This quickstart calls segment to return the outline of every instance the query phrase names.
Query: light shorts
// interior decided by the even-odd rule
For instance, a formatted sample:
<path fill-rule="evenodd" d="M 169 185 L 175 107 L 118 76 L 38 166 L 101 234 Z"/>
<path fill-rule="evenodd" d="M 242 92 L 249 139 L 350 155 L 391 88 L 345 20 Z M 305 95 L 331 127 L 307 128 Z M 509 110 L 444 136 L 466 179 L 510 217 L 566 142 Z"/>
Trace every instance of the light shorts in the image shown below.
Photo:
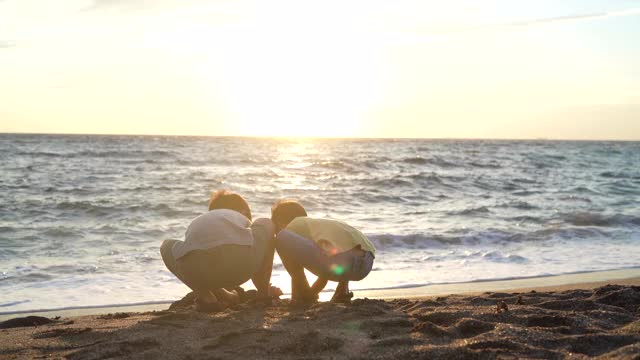
<path fill-rule="evenodd" d="M 280 256 L 285 257 L 298 263 L 317 276 L 334 281 L 359 281 L 366 277 L 372 269 L 374 256 L 371 252 L 353 249 L 332 256 L 328 256 L 324 250 L 313 241 L 305 238 L 289 230 L 282 230 L 277 236 L 276 248 Z"/>

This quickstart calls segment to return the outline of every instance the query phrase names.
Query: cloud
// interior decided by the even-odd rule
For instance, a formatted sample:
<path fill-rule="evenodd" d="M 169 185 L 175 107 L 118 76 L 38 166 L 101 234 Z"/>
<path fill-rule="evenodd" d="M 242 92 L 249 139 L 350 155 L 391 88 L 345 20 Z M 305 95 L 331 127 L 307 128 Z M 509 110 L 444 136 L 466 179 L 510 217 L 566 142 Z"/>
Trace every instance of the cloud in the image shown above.
<path fill-rule="evenodd" d="M 93 0 L 93 4 L 89 6 L 92 7 L 96 8 L 105 7 L 112 7 L 131 6 L 135 6 L 146 3 L 144 2 L 146 1 L 138 0 Z"/>
<path fill-rule="evenodd" d="M 439 25 L 418 29 L 414 28 L 413 30 L 396 32 L 389 38 L 395 41 L 399 39 L 405 42 L 414 43 L 422 43 L 426 41 L 433 41 L 440 37 L 475 35 L 486 33 L 499 33 L 508 30 L 564 23 L 583 21 L 590 21 L 611 18 L 634 16 L 640 16 L 640 7 L 614 11 L 607 11 L 579 14 L 555 16 L 540 18 L 536 18 L 507 22 L 497 22 L 477 23 L 472 25 L 468 24 L 451 24 Z"/>
<path fill-rule="evenodd" d="M 179 6 L 184 5 L 185 2 L 174 0 L 157 0 L 152 2 L 145 0 L 93 0 L 91 4 L 83 8 L 81 11 L 111 11 L 120 12 L 141 11 L 153 9 L 164 6 L 173 4 L 175 6 Z"/>
<path fill-rule="evenodd" d="M 0 40 L 0 49 L 5 48 L 9 48 L 17 46 L 15 41 L 4 40 Z"/>
<path fill-rule="evenodd" d="M 554 23 L 588 20 L 606 18 L 640 15 L 640 8 L 632 8 L 619 11 L 602 12 L 598 13 L 582 14 L 544 18 L 522 21 L 496 25 L 499 26 L 511 27 L 528 26 L 541 24 Z"/>
<path fill-rule="evenodd" d="M 403 37 L 405 41 L 408 40 L 414 42 L 422 42 L 426 40 L 432 40 L 432 36 L 451 36 L 473 34 L 489 32 L 499 32 L 507 29 L 531 27 L 534 26 L 543 26 L 549 24 L 582 21 L 586 21 L 610 18 L 632 16 L 640 16 L 640 8 L 632 8 L 624 10 L 581 14 L 557 16 L 527 20 L 509 22 L 487 23 L 485 24 L 456 26 L 430 29 L 429 31 L 417 33 L 410 35 L 405 33 Z"/>
<path fill-rule="evenodd" d="M 93 0 L 90 5 L 85 6 L 80 10 L 81 12 L 90 11 L 100 11 L 105 10 L 109 11 L 118 10 L 118 11 L 129 10 L 138 8 L 138 6 L 144 3 L 138 0 L 129 1 L 125 0 Z"/>

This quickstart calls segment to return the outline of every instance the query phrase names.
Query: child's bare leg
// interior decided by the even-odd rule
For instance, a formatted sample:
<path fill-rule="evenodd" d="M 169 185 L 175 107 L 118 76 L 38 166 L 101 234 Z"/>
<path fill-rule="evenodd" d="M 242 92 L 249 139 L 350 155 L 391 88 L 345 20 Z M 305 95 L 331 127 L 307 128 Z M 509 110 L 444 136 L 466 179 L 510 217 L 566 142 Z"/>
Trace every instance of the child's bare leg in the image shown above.
<path fill-rule="evenodd" d="M 349 292 L 349 285 L 348 287 L 349 281 L 340 281 L 338 284 L 337 288 L 336 286 L 335 294 L 343 295 L 347 295 Z"/>
<path fill-rule="evenodd" d="M 274 255 L 276 244 L 274 233 L 274 226 L 270 220 L 261 218 L 256 220 L 253 224 L 264 225 L 268 230 L 266 242 L 264 258 L 262 259 L 262 263 L 257 271 L 252 277 L 252 281 L 256 287 L 258 294 L 258 298 L 265 298 L 271 295 L 269 292 L 270 288 L 270 280 L 272 272 Z"/>
<path fill-rule="evenodd" d="M 348 281 L 340 281 L 331 300 L 333 302 L 344 303 L 348 303 L 353 295 L 349 290 Z"/>
<path fill-rule="evenodd" d="M 304 273 L 304 266 L 297 261 L 296 254 L 289 251 L 285 248 L 283 249 L 281 244 L 277 244 L 277 248 L 282 264 L 291 277 L 291 302 L 307 302 L 310 300 L 311 290 L 307 277 Z M 281 241 L 280 236 L 279 236 L 277 241 Z"/>
<path fill-rule="evenodd" d="M 320 293 L 328 283 L 328 279 L 326 278 L 318 277 L 317 279 L 311 287 L 311 292 L 316 295 Z"/>
<path fill-rule="evenodd" d="M 279 255 L 285 268 L 291 277 L 292 299 L 293 302 L 312 302 L 317 300 L 317 295 L 312 293 L 307 279 L 304 270 L 300 257 L 304 259 L 314 255 L 307 252 L 312 251 L 322 251 L 316 249 L 312 241 L 301 237 L 294 233 L 289 232 L 285 230 L 280 232 L 277 237 L 277 242 L 276 247 Z M 308 246 L 304 245 L 311 244 Z"/>
<path fill-rule="evenodd" d="M 308 302 L 316 299 L 311 292 L 311 289 L 305 274 L 303 266 L 291 259 L 289 259 L 285 256 L 281 256 L 282 263 L 291 277 L 291 300 L 294 302 Z"/>
<path fill-rule="evenodd" d="M 311 292 L 311 289 L 305 274 L 304 273 L 304 267 L 295 263 L 295 267 L 290 263 L 288 268 L 283 258 L 283 264 L 289 273 L 291 277 L 291 284 L 292 292 L 291 297 L 292 301 L 307 301 Z"/>

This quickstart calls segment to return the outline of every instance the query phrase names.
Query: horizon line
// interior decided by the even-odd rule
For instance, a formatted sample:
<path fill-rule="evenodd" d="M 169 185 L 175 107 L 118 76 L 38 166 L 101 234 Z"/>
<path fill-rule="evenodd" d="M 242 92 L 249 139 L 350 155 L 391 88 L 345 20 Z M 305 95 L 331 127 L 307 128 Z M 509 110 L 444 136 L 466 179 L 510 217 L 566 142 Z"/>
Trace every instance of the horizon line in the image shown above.
<path fill-rule="evenodd" d="M 592 142 L 606 141 L 615 142 L 640 142 L 640 138 L 636 139 L 604 139 L 552 138 L 540 137 L 534 138 L 480 137 L 476 138 L 454 137 L 368 137 L 346 136 L 336 136 L 332 137 L 326 136 L 317 137 L 311 136 L 270 136 L 248 135 L 204 135 L 182 134 L 147 134 L 125 133 L 74 133 L 54 132 L 50 133 L 38 132 L 10 132 L 0 131 L 0 136 L 9 135 L 49 135 L 72 136 L 112 136 L 151 137 L 201 137 L 224 138 L 241 138 L 264 139 L 278 139 L 282 140 L 293 139 L 341 140 L 478 140 L 501 141 L 559 141 Z"/>

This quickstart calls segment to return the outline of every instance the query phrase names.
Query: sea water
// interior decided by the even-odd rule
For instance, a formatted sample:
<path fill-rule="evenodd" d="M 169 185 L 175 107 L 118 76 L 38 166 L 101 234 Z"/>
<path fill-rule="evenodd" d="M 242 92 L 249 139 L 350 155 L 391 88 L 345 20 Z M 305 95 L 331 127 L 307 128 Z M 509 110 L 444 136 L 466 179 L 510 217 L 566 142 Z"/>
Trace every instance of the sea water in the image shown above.
<path fill-rule="evenodd" d="M 282 139 L 203 137 L 40 135 L 4 134 L 0 136 L 0 313 L 28 310 L 170 301 L 180 298 L 189 290 L 165 269 L 158 250 L 163 239 L 182 239 L 191 220 L 206 211 L 210 192 L 224 188 L 238 192 L 250 202 L 254 218 L 270 216 L 270 205 L 281 197 L 301 200 L 311 217 L 340 219 L 362 230 L 378 248 L 373 270 L 366 279 L 352 284 L 353 289 L 400 289 L 424 285 L 514 278 L 640 267 L 640 142 L 613 142 L 450 140 Z M 277 258 L 271 282 L 289 292 L 291 281 Z"/>

